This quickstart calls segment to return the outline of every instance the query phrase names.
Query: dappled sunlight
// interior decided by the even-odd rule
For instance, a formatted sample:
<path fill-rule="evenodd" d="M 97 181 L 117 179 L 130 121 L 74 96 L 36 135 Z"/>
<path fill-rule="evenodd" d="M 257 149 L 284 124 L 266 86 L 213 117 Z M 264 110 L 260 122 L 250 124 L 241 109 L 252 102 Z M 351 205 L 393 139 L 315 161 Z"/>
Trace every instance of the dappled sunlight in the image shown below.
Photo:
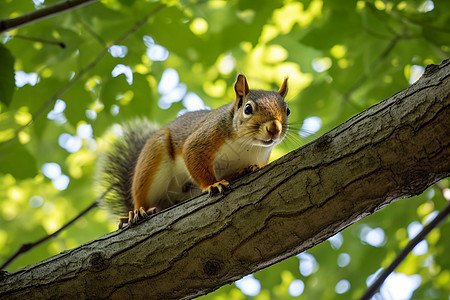
<path fill-rule="evenodd" d="M 275 23 L 279 28 L 282 34 L 286 34 L 290 32 L 295 24 L 297 24 L 302 27 L 309 25 L 315 18 L 319 18 L 322 13 L 322 1 L 312 1 L 307 9 L 305 10 L 304 4 L 299 2 L 294 2 L 288 3 L 282 8 L 274 11 L 273 19 Z"/>
<path fill-rule="evenodd" d="M 302 126 L 301 127 L 298 133 L 302 138 L 305 138 L 311 135 L 315 134 L 321 129 L 322 125 L 322 121 L 319 117 L 315 116 L 311 116 L 303 120 Z"/>
<path fill-rule="evenodd" d="M 361 230 L 360 233 L 360 240 L 363 242 L 375 247 L 380 247 L 384 245 L 386 243 L 385 234 L 384 230 L 381 228 L 371 228 L 371 227 L 367 225 L 363 225 Z"/>
<path fill-rule="evenodd" d="M 227 85 L 225 81 L 221 79 L 219 79 L 214 82 L 205 82 L 203 85 L 203 89 L 209 96 L 217 98 L 223 98 L 225 95 L 227 89 Z"/>
<path fill-rule="evenodd" d="M 343 268 L 347 266 L 351 261 L 351 256 L 347 253 L 340 253 L 338 257 L 337 263 L 339 267 Z"/>
<path fill-rule="evenodd" d="M 196 94 L 192 92 L 190 92 L 186 94 L 186 95 L 183 99 L 183 106 L 189 111 L 193 111 L 205 109 L 207 108 L 204 103 L 202 99 Z"/>
<path fill-rule="evenodd" d="M 22 126 L 27 124 L 31 121 L 32 117 L 32 116 L 29 111 L 28 107 L 21 107 L 16 111 L 14 115 L 14 119 L 17 124 L 22 125 Z"/>
<path fill-rule="evenodd" d="M 15 83 L 17 87 L 22 87 L 27 84 L 34 86 L 39 82 L 39 77 L 37 73 L 26 73 L 23 71 L 17 71 L 15 74 Z"/>
<path fill-rule="evenodd" d="M 328 237 L 328 241 L 333 249 L 337 250 L 340 249 L 344 241 L 344 239 L 341 233 L 340 232 L 329 238 Z"/>
<path fill-rule="evenodd" d="M 220 73 L 224 75 L 227 75 L 231 73 L 234 69 L 236 65 L 236 62 L 232 54 L 226 54 L 228 55 L 224 55 L 218 58 L 217 65 L 218 68 Z"/>
<path fill-rule="evenodd" d="M 260 280 L 255 279 L 253 275 L 249 275 L 235 282 L 236 287 L 240 289 L 242 293 L 249 296 L 253 296 L 253 297 L 258 295 L 261 289 L 261 285 L 259 281 Z"/>
<path fill-rule="evenodd" d="M 101 83 L 101 79 L 100 76 L 96 75 L 94 75 L 86 80 L 85 85 L 85 89 L 90 91 L 94 91 Z"/>
<path fill-rule="evenodd" d="M 305 287 L 305 285 L 303 281 L 299 279 L 294 279 L 290 284 L 288 290 L 289 295 L 293 296 L 291 297 L 296 297 L 300 296 L 303 292 Z"/>
<path fill-rule="evenodd" d="M 415 275 L 408 276 L 402 273 L 393 273 L 388 276 L 384 284 L 381 288 L 379 295 L 384 298 L 395 299 L 410 299 L 415 289 L 417 289 L 422 281 L 420 275 L 415 274 Z M 367 286 L 370 286 L 376 279 L 383 269 L 379 269 L 377 272 L 369 276 L 366 281 Z"/>
<path fill-rule="evenodd" d="M 287 100 L 290 111 L 290 137 L 295 145 L 279 145 L 271 152 L 270 162 L 301 146 L 295 139 L 310 141 L 419 80 L 428 64 L 437 64 L 450 56 L 450 37 L 448 33 L 449 7 L 446 1 L 363 1 L 335 3 L 331 1 L 199 1 L 169 1 L 166 7 L 145 20 L 140 19 L 153 11 L 158 1 L 124 1 L 106 0 L 3 33 L 0 42 L 0 79 L 0 184 L 0 256 L 3 260 L 25 243 L 32 242 L 58 229 L 100 196 L 93 185 L 97 158 L 123 133 L 120 123 L 146 116 L 161 127 L 187 111 L 216 108 L 235 99 L 234 81 L 239 73 L 246 74 L 251 89 L 277 90 L 284 79 L 288 78 Z M 404 246 L 435 218 L 446 202 L 443 195 L 450 194 L 450 181 L 445 179 L 439 186 L 427 189 L 422 195 L 399 201 L 345 229 L 305 252 L 259 272 L 247 276 L 208 295 L 203 299 L 287 299 L 291 297 L 310 299 L 357 299 Z M 448 297 L 450 281 L 449 263 L 444 256 L 450 252 L 447 221 L 429 234 L 386 281 L 377 296 L 388 299 L 431 298 Z M 7 267 L 9 271 L 28 265 L 117 229 L 117 222 L 100 209 L 94 209 L 57 238 L 51 240 Z M 43 0 L 16 0 L 5 2 L 0 10 L 0 19 L 17 17 L 50 4 Z M 299 182 L 299 189 L 313 189 L 309 182 Z"/>
<path fill-rule="evenodd" d="M 342 280 L 340 280 L 335 286 L 335 290 L 337 294 L 343 294 L 347 292 L 350 289 L 351 285 L 349 281 L 344 279 Z"/>
<path fill-rule="evenodd" d="M 155 42 L 152 37 L 146 35 L 143 39 L 145 46 L 147 46 L 147 49 L 146 53 L 148 58 L 152 61 L 164 61 L 168 58 L 169 54 L 169 51 L 163 46 L 155 43 Z"/>
<path fill-rule="evenodd" d="M 124 58 L 128 52 L 128 48 L 126 46 L 120 45 L 112 45 L 108 50 L 112 57 L 120 58 Z"/>
<path fill-rule="evenodd" d="M 327 70 L 332 66 L 332 62 L 330 58 L 326 57 L 322 57 L 320 58 L 316 58 L 312 60 L 312 67 L 315 71 L 319 73 L 323 72 Z"/>
<path fill-rule="evenodd" d="M 66 103 L 63 100 L 59 99 L 55 102 L 54 108 L 47 114 L 47 118 L 50 120 L 54 120 L 56 124 L 64 124 L 67 120 L 64 114 L 64 111 L 66 107 Z"/>
<path fill-rule="evenodd" d="M 418 11 L 422 13 L 426 13 L 431 11 L 434 10 L 434 5 L 433 1 L 429 0 L 428 0 L 426 1 L 425 1 L 419 6 Z"/>
<path fill-rule="evenodd" d="M 412 84 L 416 82 L 422 75 L 425 69 L 423 66 L 413 65 L 409 65 L 405 67 L 405 76 L 410 84 Z"/>
<path fill-rule="evenodd" d="M 189 27 L 192 32 L 197 35 L 202 35 L 208 31 L 208 24 L 206 20 L 202 18 L 196 18 L 192 20 Z"/>
<path fill-rule="evenodd" d="M 122 64 L 119 64 L 115 66 L 111 73 L 112 76 L 115 77 L 120 76 L 118 75 L 124 74 L 129 85 L 132 85 L 133 81 L 133 73 L 130 67 Z"/>
<path fill-rule="evenodd" d="M 309 276 L 315 272 L 319 269 L 319 265 L 316 260 L 314 256 L 306 252 L 302 252 L 302 253 L 296 256 L 299 258 L 299 270 L 301 275 L 306 277 Z"/>

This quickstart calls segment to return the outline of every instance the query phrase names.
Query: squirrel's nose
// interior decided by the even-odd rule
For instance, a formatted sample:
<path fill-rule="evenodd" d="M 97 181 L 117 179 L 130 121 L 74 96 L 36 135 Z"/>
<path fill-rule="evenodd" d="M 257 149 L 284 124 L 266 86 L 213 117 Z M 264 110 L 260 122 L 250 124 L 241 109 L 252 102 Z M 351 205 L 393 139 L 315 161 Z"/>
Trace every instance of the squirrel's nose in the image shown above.
<path fill-rule="evenodd" d="M 277 139 L 281 131 L 282 127 L 281 123 L 277 120 L 274 121 L 266 125 L 266 131 L 268 135 L 269 135 L 271 139 Z"/>

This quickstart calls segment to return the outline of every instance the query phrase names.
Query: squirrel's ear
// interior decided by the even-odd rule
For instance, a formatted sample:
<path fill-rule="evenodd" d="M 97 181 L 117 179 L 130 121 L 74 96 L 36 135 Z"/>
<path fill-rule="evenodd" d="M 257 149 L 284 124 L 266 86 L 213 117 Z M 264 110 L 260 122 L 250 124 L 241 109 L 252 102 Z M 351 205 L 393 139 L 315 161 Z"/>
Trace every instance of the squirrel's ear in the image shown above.
<path fill-rule="evenodd" d="M 286 96 L 288 89 L 288 83 L 287 85 L 288 78 L 286 77 L 283 82 L 283 83 L 278 92 L 283 98 Z"/>
<path fill-rule="evenodd" d="M 242 97 L 243 99 L 249 92 L 249 87 L 246 78 L 243 74 L 239 74 L 238 76 L 235 84 L 234 87 L 236 94 L 236 98 L 238 99 Z"/>

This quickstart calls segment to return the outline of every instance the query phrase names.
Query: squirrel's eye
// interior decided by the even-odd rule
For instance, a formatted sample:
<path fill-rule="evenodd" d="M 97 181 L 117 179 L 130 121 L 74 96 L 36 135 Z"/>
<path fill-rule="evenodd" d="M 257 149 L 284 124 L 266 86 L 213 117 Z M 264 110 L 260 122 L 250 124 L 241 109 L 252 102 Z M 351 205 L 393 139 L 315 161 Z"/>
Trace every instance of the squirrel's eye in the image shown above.
<path fill-rule="evenodd" d="M 287 108 L 287 116 L 291 115 L 290 114 L 290 110 L 291 109 Z"/>
<path fill-rule="evenodd" d="M 249 115 L 253 113 L 253 109 L 251 105 L 250 104 L 246 104 L 245 108 L 244 109 L 244 114 Z"/>

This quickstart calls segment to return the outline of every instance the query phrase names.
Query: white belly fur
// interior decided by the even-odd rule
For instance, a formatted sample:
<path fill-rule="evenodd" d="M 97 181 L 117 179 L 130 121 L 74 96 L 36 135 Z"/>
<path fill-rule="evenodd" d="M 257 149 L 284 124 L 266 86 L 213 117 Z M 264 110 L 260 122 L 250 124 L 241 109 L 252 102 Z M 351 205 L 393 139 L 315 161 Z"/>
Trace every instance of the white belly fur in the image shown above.
<path fill-rule="evenodd" d="M 163 159 L 149 189 L 146 200 L 150 208 L 157 207 L 164 209 L 177 203 L 188 199 L 201 193 L 200 188 L 192 189 L 188 191 L 182 191 L 185 184 L 194 182 L 191 177 L 186 167 L 181 155 L 177 155 L 173 160 L 166 154 Z M 231 142 L 226 142 L 219 150 L 216 154 L 213 161 L 213 168 L 215 172 L 216 178 L 219 181 L 226 177 L 240 172 L 251 165 L 266 165 L 273 147 L 268 147 L 254 146 L 247 143 L 236 140 Z"/>
<path fill-rule="evenodd" d="M 176 156 L 174 160 L 170 159 L 168 155 L 165 155 L 163 160 L 154 178 L 149 190 L 146 200 L 150 208 L 154 207 L 158 207 L 162 209 L 192 197 L 200 193 L 200 189 L 191 190 L 182 192 L 186 183 L 193 182 L 186 168 L 184 161 L 180 155 Z"/>
<path fill-rule="evenodd" d="M 250 145 L 247 140 L 243 142 L 238 139 L 224 144 L 216 154 L 213 161 L 213 167 L 218 181 L 228 176 L 235 174 L 252 165 L 256 165 L 260 166 L 266 164 L 272 151 L 273 147 L 265 147 Z"/>

